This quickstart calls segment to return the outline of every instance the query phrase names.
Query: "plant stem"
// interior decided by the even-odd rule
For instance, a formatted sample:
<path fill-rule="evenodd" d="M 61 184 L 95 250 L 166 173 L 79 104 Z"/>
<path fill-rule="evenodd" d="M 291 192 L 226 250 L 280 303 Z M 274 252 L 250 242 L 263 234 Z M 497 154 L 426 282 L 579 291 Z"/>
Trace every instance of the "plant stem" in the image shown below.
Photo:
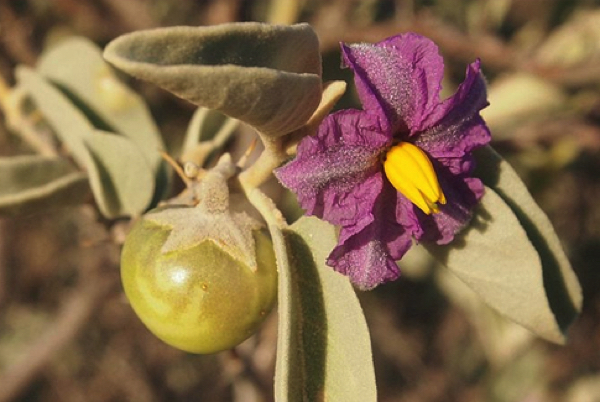
<path fill-rule="evenodd" d="M 201 134 L 201 128 L 204 121 L 208 117 L 209 109 L 203 108 L 199 108 L 192 118 L 192 121 L 189 126 L 182 152 L 181 159 L 183 162 L 190 161 L 202 167 L 209 157 L 218 150 L 223 148 L 225 144 L 231 137 L 240 124 L 239 120 L 228 117 L 211 140 L 200 140 Z"/>
<path fill-rule="evenodd" d="M 274 169 L 281 165 L 287 158 L 287 154 L 283 151 L 281 141 L 280 139 L 271 139 L 265 136 L 262 139 L 265 148 L 263 152 L 253 165 L 252 165 L 246 170 L 239 174 L 240 182 L 248 188 L 257 188 L 267 180 L 272 174 Z"/>
<path fill-rule="evenodd" d="M 8 126 L 19 134 L 24 141 L 39 154 L 43 156 L 49 156 L 54 157 L 59 155 L 54 147 L 45 141 L 37 130 L 30 116 L 23 115 L 23 111 L 21 106 L 24 95 L 19 89 L 10 89 L 2 76 L 0 76 L 0 107 L 4 112 Z"/>
<path fill-rule="evenodd" d="M 281 318 L 288 316 L 291 309 L 291 302 L 290 297 L 285 297 L 291 293 L 290 287 L 292 283 L 290 276 L 290 263 L 287 251 L 287 245 L 283 230 L 288 226 L 281 213 L 276 207 L 273 201 L 263 193 L 260 189 L 250 186 L 248 182 L 241 181 L 241 185 L 245 192 L 248 199 L 251 203 L 260 213 L 267 223 L 272 239 L 276 260 L 278 272 L 278 306 L 279 316 L 277 349 L 278 353 L 285 353 L 290 350 L 290 345 L 292 337 L 291 332 L 290 322 Z M 275 392 L 282 387 L 277 387 L 277 382 L 289 377 L 289 369 L 287 365 L 281 365 L 278 358 L 276 365 L 275 388 Z M 275 398 L 283 400 L 285 398 Z"/>

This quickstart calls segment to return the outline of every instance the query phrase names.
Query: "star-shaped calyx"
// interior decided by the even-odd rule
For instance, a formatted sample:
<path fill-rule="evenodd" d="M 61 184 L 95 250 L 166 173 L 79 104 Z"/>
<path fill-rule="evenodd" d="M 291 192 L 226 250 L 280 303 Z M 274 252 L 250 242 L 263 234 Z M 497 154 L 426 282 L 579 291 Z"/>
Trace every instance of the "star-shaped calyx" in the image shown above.
<path fill-rule="evenodd" d="M 230 195 L 227 181 L 235 174 L 235 166 L 231 161 L 231 157 L 227 154 L 222 157 L 214 168 L 207 172 L 198 185 L 192 189 L 200 203 L 194 206 L 183 205 L 179 206 L 173 206 L 148 213 L 144 218 L 172 230 L 160 252 L 165 253 L 190 248 L 204 241 L 212 241 L 234 258 L 247 265 L 252 271 L 256 271 L 257 265 L 253 232 L 265 227 L 260 221 L 252 217 L 245 211 L 239 210 L 237 199 L 235 204 L 236 210 L 230 208 Z"/>

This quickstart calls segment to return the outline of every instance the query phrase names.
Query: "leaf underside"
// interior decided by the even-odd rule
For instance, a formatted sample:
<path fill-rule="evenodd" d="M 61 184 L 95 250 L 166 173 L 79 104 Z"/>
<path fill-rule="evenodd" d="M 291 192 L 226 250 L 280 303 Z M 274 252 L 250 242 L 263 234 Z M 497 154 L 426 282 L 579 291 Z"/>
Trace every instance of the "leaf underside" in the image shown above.
<path fill-rule="evenodd" d="M 525 230 L 529 239 L 538 252 L 542 263 L 544 287 L 547 293 L 550 305 L 560 328 L 565 331 L 574 320 L 581 310 L 583 300 L 580 285 L 560 242 L 547 216 L 539 207 L 513 168 L 498 154 L 491 147 L 487 146 L 479 150 L 476 154 L 478 161 L 478 168 L 477 173 L 484 183 L 495 190 L 498 195 L 503 199 L 512 210 Z"/>

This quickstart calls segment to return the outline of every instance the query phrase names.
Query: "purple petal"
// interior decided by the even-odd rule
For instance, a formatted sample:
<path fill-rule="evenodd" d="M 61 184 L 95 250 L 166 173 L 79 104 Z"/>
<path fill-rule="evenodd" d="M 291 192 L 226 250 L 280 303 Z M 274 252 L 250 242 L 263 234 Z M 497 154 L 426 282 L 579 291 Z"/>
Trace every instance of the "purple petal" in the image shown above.
<path fill-rule="evenodd" d="M 412 245 L 411 235 L 400 225 L 395 220 L 394 210 L 397 194 L 388 183 L 378 199 L 372 214 L 372 218 L 363 220 L 359 225 L 341 228 L 339 243 L 329 256 L 327 263 L 337 271 L 348 276 L 353 283 L 362 290 L 368 290 L 384 282 L 394 280 L 400 275 L 398 267 L 395 261 L 401 258 Z"/>
<path fill-rule="evenodd" d="M 395 213 L 397 222 L 403 226 L 414 238 L 419 239 L 423 236 L 423 230 L 419 219 L 420 215 L 417 215 L 417 211 L 420 211 L 418 207 L 402 194 L 398 193 Z"/>
<path fill-rule="evenodd" d="M 413 128 L 422 126 L 422 121 L 428 117 L 438 104 L 444 67 L 443 61 L 438 52 L 437 46 L 427 38 L 411 33 L 391 37 L 374 45 L 368 44 L 342 45 L 343 62 L 354 71 L 357 90 L 364 108 L 386 116 L 389 123 L 388 129 L 394 132 L 401 131 L 418 131 Z"/>
<path fill-rule="evenodd" d="M 322 123 L 316 136 L 304 138 L 299 146 L 296 159 L 276 170 L 275 174 L 282 184 L 295 192 L 301 205 L 309 215 L 315 215 L 337 225 L 352 225 L 371 210 L 381 189 L 383 181 L 379 159 L 379 154 L 387 145 L 390 139 L 382 132 L 378 117 L 355 109 L 331 114 Z"/>
<path fill-rule="evenodd" d="M 455 166 L 451 168 L 440 164 L 436 164 L 436 171 L 438 174 L 438 179 L 448 202 L 444 205 L 440 205 L 440 212 L 436 214 L 426 215 L 421 210 L 415 211 L 417 215 L 423 231 L 421 236 L 417 237 L 418 240 L 437 242 L 439 244 L 446 244 L 453 240 L 454 236 L 462 230 L 468 224 L 472 217 L 474 207 L 483 195 L 484 189 L 482 182 L 479 179 L 470 177 L 466 174 L 457 174 L 450 171 L 453 170 L 458 170 L 460 166 L 465 167 L 459 161 L 455 161 Z"/>
<path fill-rule="evenodd" d="M 384 242 L 373 236 L 373 232 L 377 230 L 371 225 L 359 235 L 353 237 L 344 245 L 336 247 L 332 252 L 327 262 L 329 266 L 333 266 L 336 271 L 348 276 L 353 284 L 362 290 L 369 290 L 385 282 L 392 281 L 398 278 L 400 274 L 398 267 L 394 259 L 390 255 Z M 405 236 L 405 252 L 411 247 L 411 240 L 409 236 Z"/>
<path fill-rule="evenodd" d="M 424 120 L 418 131 L 424 131 L 414 140 L 414 144 L 425 150 L 434 157 L 450 156 L 459 157 L 479 146 L 486 144 L 490 141 L 490 132 L 478 112 L 488 105 L 485 81 L 480 71 L 480 63 L 477 61 L 468 66 L 465 80 L 454 95 L 443 102 Z"/>

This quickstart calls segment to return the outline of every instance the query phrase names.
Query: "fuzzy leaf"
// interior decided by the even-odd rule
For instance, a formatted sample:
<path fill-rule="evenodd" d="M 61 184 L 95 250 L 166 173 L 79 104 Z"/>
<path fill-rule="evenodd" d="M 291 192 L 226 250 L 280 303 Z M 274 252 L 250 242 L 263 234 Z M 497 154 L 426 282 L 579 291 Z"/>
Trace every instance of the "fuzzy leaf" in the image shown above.
<path fill-rule="evenodd" d="M 57 135 L 70 152 L 75 161 L 82 167 L 86 167 L 89 162 L 89 154 L 83 142 L 83 137 L 90 134 L 94 128 L 93 126 L 82 112 L 70 102 L 68 98 L 64 95 L 56 88 L 48 82 L 36 71 L 26 67 L 21 66 L 16 69 L 16 76 L 18 81 L 18 85 L 26 91 L 29 96 L 33 99 L 37 107 L 48 122 L 54 129 Z"/>
<path fill-rule="evenodd" d="M 507 162 L 489 146 L 479 149 L 476 153 L 478 166 L 476 174 L 508 204 L 525 230 L 529 239 L 539 254 L 542 263 L 544 287 L 553 313 L 561 330 L 565 332 L 581 310 L 582 304 L 582 298 L 581 287 L 551 223 L 546 215 L 539 207 L 517 174 Z"/>
<path fill-rule="evenodd" d="M 0 158 L 0 213 L 27 213 L 41 210 L 53 206 L 72 205 L 82 202 L 89 193 L 89 188 L 86 175 L 76 170 L 66 159 L 33 155 L 4 158 Z"/>
<path fill-rule="evenodd" d="M 33 70 L 21 66 L 17 71 L 18 83 L 31 97 L 42 114 L 71 153 L 76 162 L 87 172 L 94 197 L 102 213 L 108 218 L 139 214 L 148 206 L 154 192 L 154 175 L 144 156 L 136 145 L 126 137 L 120 136 L 95 129 L 82 112 L 74 106 L 64 94 L 48 82 L 39 74 Z"/>
<path fill-rule="evenodd" d="M 136 77 L 152 82 L 197 105 L 217 110 L 251 125 L 267 136 L 280 136 L 299 128 L 306 122 L 318 105 L 321 97 L 321 64 L 318 40 L 310 25 L 277 26 L 260 23 L 232 23 L 206 27 L 173 27 L 134 32 L 119 37 L 106 47 L 104 57 L 115 66 Z"/>
<path fill-rule="evenodd" d="M 37 71 L 55 83 L 71 97 L 84 105 L 95 118 L 101 120 L 100 127 L 104 126 L 111 131 L 127 136 L 138 146 L 156 173 L 159 169 L 162 162 L 159 150 L 164 149 L 164 145 L 147 106 L 140 96 L 131 90 L 118 79 L 109 65 L 103 59 L 101 49 L 87 39 L 79 37 L 75 37 L 66 40 L 43 54 L 39 61 Z"/>
<path fill-rule="evenodd" d="M 376 401 L 376 389 L 369 334 L 361 308 L 348 278 L 336 272 L 325 264 L 326 256 L 335 245 L 337 237 L 334 227 L 313 217 L 305 217 L 297 221 L 290 230 L 285 232 L 290 264 L 285 270 L 280 267 L 279 337 L 285 337 L 286 342 L 279 342 L 277 361 L 275 390 L 277 401 L 326 401 L 365 402 Z"/>
<path fill-rule="evenodd" d="M 99 207 L 106 217 L 113 218 L 140 214 L 148 207 L 154 192 L 154 177 L 146 160 L 135 143 L 127 138 L 110 133 L 95 130 L 90 136 L 85 137 L 84 141 L 93 162 L 88 166 L 89 180 Z"/>
<path fill-rule="evenodd" d="M 469 286 L 489 305 L 508 318 L 527 328 L 539 336 L 556 343 L 564 343 L 564 328 L 555 315 L 545 289 L 545 276 L 540 256 L 532 244 L 521 224 L 511 209 L 494 190 L 486 187 L 486 193 L 476 208 L 476 214 L 470 226 L 456 237 L 450 246 L 426 245 L 427 249 L 459 278 Z"/>

